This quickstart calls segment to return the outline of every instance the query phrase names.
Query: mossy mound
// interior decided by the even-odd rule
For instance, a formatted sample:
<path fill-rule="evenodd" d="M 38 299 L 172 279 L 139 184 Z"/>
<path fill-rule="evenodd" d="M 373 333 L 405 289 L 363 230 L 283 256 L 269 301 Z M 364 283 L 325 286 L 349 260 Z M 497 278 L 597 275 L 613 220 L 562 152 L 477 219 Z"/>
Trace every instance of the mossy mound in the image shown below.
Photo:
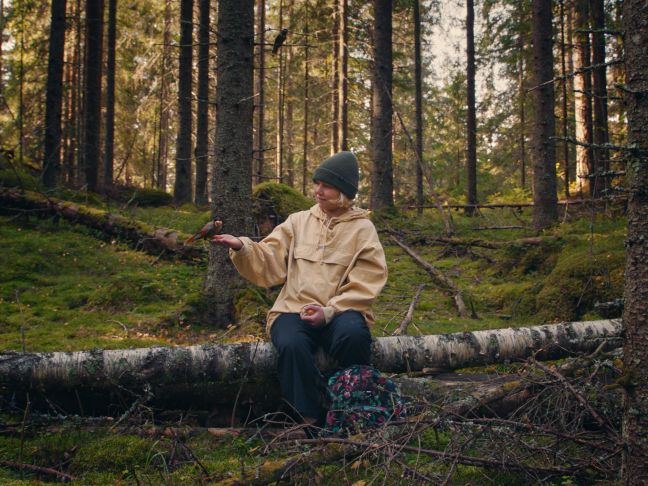
<path fill-rule="evenodd" d="M 254 187 L 253 194 L 253 215 L 259 227 L 260 234 L 267 234 L 278 224 L 284 221 L 290 214 L 307 209 L 314 204 L 311 200 L 292 187 L 285 184 L 270 182 L 265 182 Z"/>
<path fill-rule="evenodd" d="M 624 267 L 625 255 L 623 245 L 623 236 L 614 233 L 610 235 L 599 235 L 592 244 L 585 239 L 573 239 L 560 255 L 554 268 L 544 281 L 542 287 L 536 297 L 537 314 L 543 321 L 578 320 L 585 314 L 592 311 L 596 302 L 611 301 L 623 295 Z"/>
<path fill-rule="evenodd" d="M 151 188 L 143 188 L 123 186 L 114 186 L 107 191 L 108 197 L 117 201 L 131 206 L 150 207 L 158 207 L 172 204 L 173 200 L 173 196 L 163 190 Z"/>
<path fill-rule="evenodd" d="M 104 309 L 123 310 L 130 308 L 138 304 L 145 304 L 166 299 L 172 297 L 166 289 L 162 282 L 158 280 L 152 280 L 148 275 L 140 274 L 124 274 L 115 279 L 108 287 L 101 287 L 96 289 L 90 296 L 87 303 L 91 307 L 96 307 Z"/>
<path fill-rule="evenodd" d="M 74 473 L 91 470 L 95 471 L 119 473 L 161 460 L 160 453 L 148 440 L 134 436 L 120 435 L 101 437 L 82 443 L 75 455 L 69 469 Z"/>

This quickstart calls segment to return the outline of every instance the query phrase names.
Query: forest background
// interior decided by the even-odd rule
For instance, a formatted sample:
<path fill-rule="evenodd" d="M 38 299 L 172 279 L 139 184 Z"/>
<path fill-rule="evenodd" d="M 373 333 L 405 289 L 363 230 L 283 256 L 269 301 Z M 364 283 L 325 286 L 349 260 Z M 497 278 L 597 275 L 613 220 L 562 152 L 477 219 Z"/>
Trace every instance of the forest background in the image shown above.
<path fill-rule="evenodd" d="M 263 335 L 263 315 L 277 291 L 248 287 L 237 278 L 224 253 L 209 247 L 187 257 L 182 240 L 212 217 L 222 218 L 227 231 L 260 236 L 291 211 L 309 206 L 311 171 L 337 150 L 351 150 L 360 158 L 362 175 L 358 204 L 371 209 L 389 258 L 390 281 L 377 305 L 378 336 L 394 333 L 410 299 L 418 311 L 413 326 L 419 335 L 619 316 L 624 292 L 624 262 L 641 277 L 642 245 L 625 250 L 627 215 L 640 214 L 631 197 L 643 187 L 644 139 L 629 132 L 629 97 L 641 92 L 646 66 L 637 61 L 636 92 L 627 79 L 624 8 L 642 18 L 638 3 L 601 1 L 515 2 L 322 1 L 162 1 L 0 0 L 0 120 L 3 241 L 6 247 L 1 297 L 3 349 L 29 352 L 255 340 Z M 452 283 L 419 287 L 427 272 L 402 254 L 405 242 Z M 16 463 L 23 463 L 24 438 L 4 446 Z M 216 471 L 241 451 L 233 447 L 222 459 L 211 457 Z M 458 312 L 447 295 L 464 294 L 468 308 Z M 127 466 L 109 477 L 137 477 L 129 458 Z M 96 464 L 81 466 L 76 458 L 72 471 L 93 475 Z M 614 477 L 618 462 L 608 461 L 601 477 Z M 181 464 L 168 477 L 195 474 Z M 175 230 L 173 238 L 156 230 L 160 225 Z M 199 459 L 185 461 L 204 475 Z M 144 256 L 131 250 L 132 244 L 154 255 Z M 208 253 L 208 273 L 199 265 Z M 438 474 L 453 476 L 453 467 Z"/>

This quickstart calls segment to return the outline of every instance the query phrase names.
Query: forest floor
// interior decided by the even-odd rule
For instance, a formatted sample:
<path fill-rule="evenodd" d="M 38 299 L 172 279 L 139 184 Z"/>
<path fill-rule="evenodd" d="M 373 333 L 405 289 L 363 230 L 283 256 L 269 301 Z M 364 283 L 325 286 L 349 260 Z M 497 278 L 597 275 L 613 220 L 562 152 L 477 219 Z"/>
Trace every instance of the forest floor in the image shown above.
<path fill-rule="evenodd" d="M 524 326 L 571 320 L 589 320 L 603 317 L 594 305 L 623 297 L 625 219 L 620 208 L 593 211 L 586 207 L 570 207 L 558 226 L 539 235 L 532 230 L 530 209 L 483 209 L 473 218 L 454 211 L 451 216 L 456 229 L 452 237 L 472 244 L 450 244 L 430 239 L 445 236 L 444 226 L 436 210 L 426 210 L 421 216 L 411 210 L 373 215 L 388 258 L 389 281 L 374 307 L 376 318 L 373 336 L 389 336 L 398 327 L 420 285 L 425 285 L 407 333 L 414 335 Z M 199 296 L 207 260 L 192 263 L 147 255 L 120 241 L 107 240 L 96 231 L 61 220 L 41 219 L 29 215 L 0 215 L 0 268 L 0 351 L 68 351 L 95 348 L 121 348 L 237 341 L 264 338 L 264 317 L 278 290 L 251 287 L 237 298 L 237 320 L 222 330 L 203 322 L 191 322 L 184 309 Z M 107 424 L 91 426 L 82 418 L 48 416 L 48 427 L 38 428 L 39 415 L 29 416 L 5 403 L 0 421 L 0 481 L 4 484 L 34 484 L 62 479 L 48 471 L 19 469 L 13 463 L 53 468 L 78 478 L 78 484 L 202 484 L 226 479 L 232 474 L 251 474 L 259 464 L 287 457 L 285 450 L 269 448 L 262 457 L 259 451 L 267 445 L 260 437 L 215 436 L 205 430 L 182 439 L 164 432 L 147 432 L 144 426 L 131 433 L 115 433 Z M 408 484 L 408 477 L 374 469 L 369 458 L 347 458 L 346 465 L 321 465 L 305 473 L 300 482 L 322 484 Z M 192 207 L 125 208 L 95 199 L 87 203 L 154 225 L 192 233 L 209 219 L 209 212 Z M 390 239 L 394 234 L 463 289 L 472 317 L 460 318 L 450 294 L 436 285 L 418 264 Z M 451 484 L 520 484 L 521 478 L 510 472 L 503 476 L 474 466 L 456 465 Z M 419 446 L 442 450 L 444 436 L 430 432 Z M 475 247 L 476 240 L 505 243 L 497 248 Z M 524 245 L 519 239 L 540 236 L 538 244 Z M 405 462 L 418 461 L 416 454 L 402 456 Z M 511 229 L 483 229 L 507 226 Z"/>

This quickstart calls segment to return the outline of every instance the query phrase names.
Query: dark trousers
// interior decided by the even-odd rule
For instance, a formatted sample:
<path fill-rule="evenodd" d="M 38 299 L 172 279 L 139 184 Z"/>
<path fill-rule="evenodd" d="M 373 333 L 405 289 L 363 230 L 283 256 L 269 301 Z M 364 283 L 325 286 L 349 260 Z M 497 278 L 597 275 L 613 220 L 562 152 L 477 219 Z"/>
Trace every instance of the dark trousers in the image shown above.
<path fill-rule="evenodd" d="M 334 318 L 328 325 L 318 328 L 313 327 L 299 318 L 299 314 L 288 313 L 280 315 L 271 326 L 271 339 L 278 353 L 278 374 L 284 398 L 288 401 L 301 416 L 322 419 L 326 411 L 323 407 L 322 394 L 324 384 L 322 375 L 315 364 L 314 354 L 318 347 L 322 347 L 325 352 L 335 358 L 342 368 L 358 364 L 369 365 L 370 355 L 371 335 L 363 315 L 356 311 L 345 311 Z"/>

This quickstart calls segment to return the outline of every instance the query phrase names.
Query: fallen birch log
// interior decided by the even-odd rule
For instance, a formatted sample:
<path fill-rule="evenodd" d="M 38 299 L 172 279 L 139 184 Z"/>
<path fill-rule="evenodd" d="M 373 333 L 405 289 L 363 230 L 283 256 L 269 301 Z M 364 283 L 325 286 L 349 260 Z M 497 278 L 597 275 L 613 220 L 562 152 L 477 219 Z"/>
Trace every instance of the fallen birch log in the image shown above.
<path fill-rule="evenodd" d="M 172 254 L 181 258 L 191 260 L 206 257 L 206 252 L 202 247 L 196 246 L 184 245 L 184 241 L 190 236 L 176 231 L 164 228 L 155 228 L 144 223 L 105 211 L 43 195 L 39 193 L 30 191 L 20 191 L 12 189 L 0 191 L 0 206 L 4 212 L 14 213 L 22 211 L 28 211 L 39 216 L 57 216 L 73 223 L 77 223 L 101 231 L 106 237 L 121 239 L 150 254 L 158 256 L 162 253 Z"/>
<path fill-rule="evenodd" d="M 190 406 L 203 409 L 219 405 L 231 408 L 235 400 L 242 408 L 258 406 L 267 411 L 273 410 L 280 401 L 275 368 L 276 354 L 270 342 L 247 342 L 234 344 L 208 344 L 184 347 L 158 347 L 135 349 L 40 353 L 0 353 L 0 398 L 8 401 L 17 395 L 29 393 L 32 403 L 40 396 L 51 398 L 56 394 L 67 406 L 75 406 L 83 393 L 102 398 L 105 406 L 110 402 L 110 394 L 123 396 L 123 389 L 140 394 L 150 385 L 153 397 L 148 403 L 165 408 Z M 512 328 L 426 336 L 396 336 L 377 338 L 372 345 L 372 363 L 386 373 L 416 372 L 426 368 L 453 369 L 522 360 L 534 355 L 539 359 L 556 359 L 580 353 L 591 353 L 605 341 L 605 350 L 621 346 L 621 320 L 601 320 L 517 328 Z M 333 364 L 320 353 L 319 364 L 322 369 L 333 369 Z"/>

